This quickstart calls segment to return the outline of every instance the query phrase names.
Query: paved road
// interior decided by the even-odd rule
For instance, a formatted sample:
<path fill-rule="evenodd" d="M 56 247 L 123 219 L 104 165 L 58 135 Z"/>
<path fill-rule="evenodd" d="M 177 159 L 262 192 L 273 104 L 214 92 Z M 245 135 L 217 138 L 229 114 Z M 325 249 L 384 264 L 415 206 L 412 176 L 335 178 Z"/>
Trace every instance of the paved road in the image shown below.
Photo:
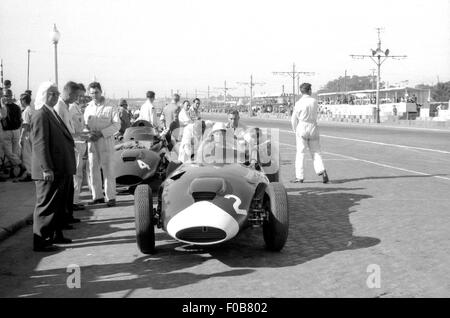
<path fill-rule="evenodd" d="M 279 297 L 407 297 L 411 296 L 450 297 L 450 207 L 450 133 L 400 129 L 382 129 L 328 124 L 321 127 L 322 145 L 326 167 L 333 182 L 324 186 L 313 172 L 311 160 L 307 162 L 306 183 L 292 186 L 288 181 L 293 177 L 293 162 L 295 154 L 295 141 L 287 123 L 263 121 L 257 125 L 280 128 L 282 176 L 288 192 L 291 215 L 290 233 L 287 244 L 280 254 L 264 251 L 261 229 L 246 232 L 219 248 L 197 249 L 175 242 L 162 232 L 157 232 L 158 255 L 147 256 L 140 253 L 135 244 L 132 196 L 120 196 L 119 207 L 107 209 L 102 205 L 77 215 L 84 220 L 74 231 L 67 231 L 67 235 L 75 240 L 58 254 L 40 254 L 31 252 L 31 227 L 25 228 L 0 244 L 0 297 Z M 66 267 L 75 263 L 81 268 L 81 288 L 69 289 L 66 284 L 69 274 Z M 380 282 L 379 288 L 369 288 L 366 281 L 378 272 L 380 280 L 368 280 L 373 283 Z"/>

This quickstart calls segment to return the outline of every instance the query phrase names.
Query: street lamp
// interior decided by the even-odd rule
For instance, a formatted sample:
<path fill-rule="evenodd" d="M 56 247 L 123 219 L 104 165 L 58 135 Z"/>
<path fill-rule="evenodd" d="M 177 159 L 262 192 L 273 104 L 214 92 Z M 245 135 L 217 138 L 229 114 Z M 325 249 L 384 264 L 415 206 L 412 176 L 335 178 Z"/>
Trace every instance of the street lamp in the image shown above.
<path fill-rule="evenodd" d="M 388 58 L 399 59 L 406 58 L 406 55 L 397 56 L 389 55 L 389 48 L 384 51 L 381 48 L 381 43 L 380 34 L 381 28 L 377 28 L 378 36 L 378 42 L 376 50 L 371 49 L 371 55 L 349 55 L 353 58 L 368 58 L 372 59 L 377 66 L 377 75 L 376 108 L 376 122 L 380 124 L 380 103 L 379 99 L 380 87 L 380 73 L 381 66 Z"/>
<path fill-rule="evenodd" d="M 28 61 L 27 66 L 28 64 L 27 69 L 27 90 L 29 90 L 29 86 L 30 70 L 30 53 L 34 52 L 36 52 L 29 49 L 27 51 L 28 58 L 27 61 Z"/>
<path fill-rule="evenodd" d="M 58 73 L 57 54 L 57 45 L 60 38 L 60 34 L 56 27 L 56 24 L 54 24 L 54 26 L 53 30 L 51 34 L 51 39 L 54 45 L 54 49 L 55 69 L 55 82 L 58 87 Z"/>

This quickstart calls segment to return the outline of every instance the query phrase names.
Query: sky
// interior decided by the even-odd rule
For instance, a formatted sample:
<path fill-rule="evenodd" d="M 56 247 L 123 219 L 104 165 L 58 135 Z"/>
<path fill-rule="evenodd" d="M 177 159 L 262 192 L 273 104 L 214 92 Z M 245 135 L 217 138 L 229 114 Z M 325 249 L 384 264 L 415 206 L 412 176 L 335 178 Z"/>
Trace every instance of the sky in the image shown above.
<path fill-rule="evenodd" d="M 382 49 L 389 49 L 391 55 L 408 55 L 404 60 L 389 59 L 381 66 L 381 80 L 393 84 L 408 80 L 410 87 L 420 83 L 434 84 L 438 81 L 450 81 L 450 0 L 380 0 L 376 1 L 358 0 L 309 0 L 127 0 L 0 0 L 0 53 L 4 66 L 4 79 L 11 79 L 16 94 L 25 90 L 27 85 L 27 50 L 30 49 L 30 89 L 36 91 L 40 82 L 54 79 L 54 47 L 49 36 L 55 23 L 61 35 L 58 45 L 58 73 L 60 86 L 70 80 L 87 84 L 95 79 L 99 81 L 108 97 L 144 97 L 147 90 L 154 90 L 158 97 L 169 96 L 172 89 L 192 98 L 196 90 L 199 97 L 205 96 L 209 85 L 212 95 L 218 94 L 226 81 L 232 95 L 249 95 L 249 87 L 237 82 L 249 82 L 251 73 L 255 82 L 264 84 L 254 86 L 254 94 L 279 94 L 284 84 L 286 92 L 292 92 L 292 79 L 286 75 L 273 75 L 279 71 L 291 71 L 294 62 L 298 71 L 314 72 L 314 75 L 301 75 L 300 82 L 311 82 L 315 91 L 329 81 L 343 75 L 369 75 L 376 66 L 370 59 L 354 60 L 349 54 L 370 54 L 370 49 L 375 49 L 378 41 L 376 28 L 381 26 Z"/>

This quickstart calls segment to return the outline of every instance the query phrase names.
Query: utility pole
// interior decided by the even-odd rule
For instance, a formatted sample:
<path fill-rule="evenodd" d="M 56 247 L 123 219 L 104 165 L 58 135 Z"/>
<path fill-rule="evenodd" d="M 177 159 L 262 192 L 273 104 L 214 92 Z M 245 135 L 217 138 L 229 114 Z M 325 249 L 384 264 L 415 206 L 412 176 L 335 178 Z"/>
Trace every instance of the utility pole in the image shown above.
<path fill-rule="evenodd" d="M 28 58 L 27 56 L 27 90 L 29 90 L 29 86 L 30 70 L 30 53 L 33 52 L 35 52 L 29 49 L 27 51 Z"/>
<path fill-rule="evenodd" d="M 242 85 L 249 86 L 250 88 L 250 101 L 248 110 L 248 114 L 251 118 L 252 114 L 252 107 L 253 91 L 253 87 L 256 85 L 264 85 L 267 83 L 263 82 L 253 82 L 253 77 L 251 74 L 250 78 L 250 82 L 237 82 L 238 85 Z"/>
<path fill-rule="evenodd" d="M 296 105 L 295 104 L 295 94 L 296 96 L 295 83 L 296 79 L 300 80 L 299 79 L 300 74 L 307 75 L 313 75 L 316 73 L 312 72 L 296 71 L 295 68 L 295 63 L 293 63 L 293 66 L 292 71 L 288 72 L 273 72 L 274 75 L 287 75 L 291 77 L 293 81 L 293 89 L 292 91 L 293 95 L 293 99 L 292 106 Z"/>
<path fill-rule="evenodd" d="M 226 107 L 226 103 L 227 91 L 229 90 L 236 89 L 234 88 L 227 87 L 226 80 L 224 82 L 224 87 L 220 88 L 213 88 L 216 89 L 222 90 L 223 88 L 224 94 L 224 103 Z"/>
<path fill-rule="evenodd" d="M 371 72 L 372 70 L 371 82 L 371 86 L 372 90 L 375 89 L 375 72 L 378 70 L 374 69 L 370 69 Z"/>
<path fill-rule="evenodd" d="M 3 89 L 4 86 L 3 83 L 4 83 L 3 72 L 3 59 L 0 59 L 0 69 L 1 83 L 0 83 Z"/>
<path fill-rule="evenodd" d="M 381 43 L 380 34 L 381 28 L 376 28 L 378 35 L 378 40 L 377 49 L 375 50 L 372 49 L 372 55 L 349 55 L 355 59 L 359 59 L 370 58 L 377 66 L 377 81 L 376 104 L 376 114 L 377 120 L 376 118 L 377 123 L 380 123 L 380 115 L 379 98 L 380 84 L 381 64 L 389 58 L 398 59 L 402 59 L 408 57 L 405 55 L 399 55 L 397 56 L 393 55 L 389 55 L 389 49 L 382 51 L 381 47 Z"/>

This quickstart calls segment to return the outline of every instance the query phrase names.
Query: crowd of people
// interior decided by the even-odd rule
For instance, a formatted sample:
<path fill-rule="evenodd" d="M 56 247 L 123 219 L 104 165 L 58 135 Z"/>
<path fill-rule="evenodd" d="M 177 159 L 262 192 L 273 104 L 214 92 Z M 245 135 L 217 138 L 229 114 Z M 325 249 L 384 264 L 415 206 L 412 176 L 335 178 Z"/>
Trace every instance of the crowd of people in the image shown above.
<path fill-rule="evenodd" d="M 180 95 L 174 94 L 171 102 L 166 105 L 158 117 L 155 105 L 155 94 L 152 90 L 146 93 L 147 99 L 140 109 L 138 118 L 134 118 L 128 109 L 127 100 L 122 98 L 117 106 L 107 105 L 100 82 L 91 82 L 86 89 L 83 84 L 70 81 L 65 84 L 61 92 L 53 82 L 44 82 L 39 86 L 33 105 L 31 91 L 27 91 L 20 95 L 20 106 L 14 102 L 10 81 L 5 81 L 5 87 L 1 89 L 0 136 L 0 146 L 9 165 L 10 176 L 17 182 L 35 181 L 36 191 L 36 202 L 33 221 L 33 251 L 50 251 L 58 248 L 53 244 L 68 244 L 72 241 L 63 235 L 63 230 L 73 228 L 73 224 L 81 221 L 74 217 L 74 211 L 85 209 L 80 193 L 85 175 L 92 198 L 87 202 L 88 205 L 105 204 L 109 207 L 116 206 L 116 179 L 113 163 L 113 155 L 115 143 L 121 140 L 127 128 L 137 121 L 145 121 L 167 138 L 170 150 L 177 154 L 175 161 L 181 163 L 196 160 L 196 156 L 202 156 L 205 149 L 198 149 L 206 134 L 212 142 L 209 146 L 224 140 L 230 134 L 232 140 L 240 140 L 246 145 L 251 144 L 256 130 L 249 129 L 239 122 L 239 111 L 235 109 L 228 111 L 228 122 L 214 122 L 202 119 L 200 111 L 201 100 L 196 98 L 191 102 L 187 99 L 180 104 Z M 291 182 L 303 182 L 304 150 L 309 149 L 312 155 L 316 172 L 324 177 L 324 182 L 329 182 L 320 154 L 317 129 L 317 102 L 311 96 L 310 85 L 308 90 L 304 88 L 304 95 L 294 107 L 292 126 L 297 135 L 296 179 Z M 252 151 L 244 159 L 247 164 L 253 167 L 258 164 L 258 154 Z"/>

